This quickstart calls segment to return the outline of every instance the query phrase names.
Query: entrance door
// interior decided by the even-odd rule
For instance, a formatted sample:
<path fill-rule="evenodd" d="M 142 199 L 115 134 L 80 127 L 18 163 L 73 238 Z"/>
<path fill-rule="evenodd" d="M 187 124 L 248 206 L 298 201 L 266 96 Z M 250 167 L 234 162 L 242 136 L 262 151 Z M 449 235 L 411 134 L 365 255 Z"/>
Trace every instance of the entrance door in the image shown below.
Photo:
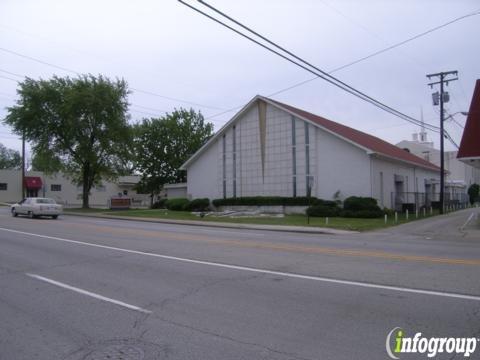
<path fill-rule="evenodd" d="M 28 189 L 26 190 L 27 194 L 27 197 L 38 197 L 38 189 Z"/>

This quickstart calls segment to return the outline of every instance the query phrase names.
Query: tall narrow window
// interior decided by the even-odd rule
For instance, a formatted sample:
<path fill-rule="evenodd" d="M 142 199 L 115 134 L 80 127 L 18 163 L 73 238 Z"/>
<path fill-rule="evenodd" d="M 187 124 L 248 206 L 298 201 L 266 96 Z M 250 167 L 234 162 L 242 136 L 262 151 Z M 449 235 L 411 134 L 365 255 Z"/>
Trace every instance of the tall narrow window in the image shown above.
<path fill-rule="evenodd" d="M 292 144 L 292 173 L 293 193 L 293 197 L 297 197 L 297 192 L 296 171 L 296 136 L 295 123 L 295 119 L 292 115 L 291 122 L 291 130 L 292 140 L 291 138 Z"/>
<path fill-rule="evenodd" d="M 223 189 L 223 198 L 226 198 L 226 138 L 224 133 L 222 140 L 222 160 L 223 170 L 222 168 L 223 173 L 222 177 Z"/>
<path fill-rule="evenodd" d="M 235 199 L 236 195 L 236 151 L 236 126 L 233 126 L 233 139 L 232 143 L 233 161 L 233 196 Z"/>
<path fill-rule="evenodd" d="M 310 154 L 309 133 L 309 124 L 306 122 L 304 122 L 305 130 L 305 158 L 306 164 L 305 162 L 306 186 L 306 194 L 307 196 L 311 196 L 311 189 L 313 185 L 313 180 L 310 175 Z"/>

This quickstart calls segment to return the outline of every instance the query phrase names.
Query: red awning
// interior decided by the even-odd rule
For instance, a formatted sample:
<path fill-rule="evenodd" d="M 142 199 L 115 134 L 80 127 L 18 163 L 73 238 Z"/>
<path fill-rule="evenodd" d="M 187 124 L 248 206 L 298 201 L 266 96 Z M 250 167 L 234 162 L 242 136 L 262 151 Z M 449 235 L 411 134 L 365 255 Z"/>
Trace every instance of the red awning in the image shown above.
<path fill-rule="evenodd" d="M 460 160 L 465 159 L 469 160 L 472 159 L 480 159 L 480 145 L 479 141 L 480 129 L 480 78 L 476 83 L 466 123 L 457 156 Z"/>
<path fill-rule="evenodd" d="M 42 188 L 42 181 L 40 177 L 25 177 L 25 185 L 27 189 L 33 189 L 33 190 L 37 189 L 37 190 Z"/>

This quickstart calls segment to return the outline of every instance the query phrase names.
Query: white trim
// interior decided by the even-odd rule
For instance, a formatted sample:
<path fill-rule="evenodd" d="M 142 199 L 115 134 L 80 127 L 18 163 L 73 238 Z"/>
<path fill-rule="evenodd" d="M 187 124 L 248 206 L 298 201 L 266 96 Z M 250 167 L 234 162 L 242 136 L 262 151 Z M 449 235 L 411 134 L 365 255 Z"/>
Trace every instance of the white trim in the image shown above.
<path fill-rule="evenodd" d="M 259 99 L 263 99 L 263 96 L 257 95 L 251 100 L 240 110 L 226 123 L 213 135 L 211 139 L 210 139 L 198 150 L 183 164 L 178 168 L 181 170 L 186 170 L 192 161 L 194 160 L 204 151 L 221 135 L 226 131 L 228 127 L 248 109 L 255 101 Z"/>
<path fill-rule="evenodd" d="M 393 160 L 401 163 L 405 163 L 415 167 L 418 167 L 429 170 L 429 171 L 438 172 L 440 171 L 440 168 L 436 168 L 424 166 L 420 165 L 420 164 L 401 159 L 392 156 L 388 156 L 382 153 L 374 153 L 374 152 L 370 154 L 373 154 L 378 158 L 391 161 Z M 449 171 L 445 171 L 446 173 Z"/>

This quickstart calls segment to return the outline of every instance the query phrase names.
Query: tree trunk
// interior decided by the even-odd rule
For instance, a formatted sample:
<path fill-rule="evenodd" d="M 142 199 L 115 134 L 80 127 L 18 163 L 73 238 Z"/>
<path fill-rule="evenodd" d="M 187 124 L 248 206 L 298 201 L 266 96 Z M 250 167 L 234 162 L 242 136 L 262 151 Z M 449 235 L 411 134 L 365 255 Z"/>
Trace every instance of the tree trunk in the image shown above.
<path fill-rule="evenodd" d="M 84 209 L 88 209 L 89 207 L 89 194 L 91 186 L 90 185 L 89 175 L 90 169 L 90 165 L 91 164 L 88 163 L 84 164 L 82 180 L 83 180 L 82 202 L 82 208 Z"/>

